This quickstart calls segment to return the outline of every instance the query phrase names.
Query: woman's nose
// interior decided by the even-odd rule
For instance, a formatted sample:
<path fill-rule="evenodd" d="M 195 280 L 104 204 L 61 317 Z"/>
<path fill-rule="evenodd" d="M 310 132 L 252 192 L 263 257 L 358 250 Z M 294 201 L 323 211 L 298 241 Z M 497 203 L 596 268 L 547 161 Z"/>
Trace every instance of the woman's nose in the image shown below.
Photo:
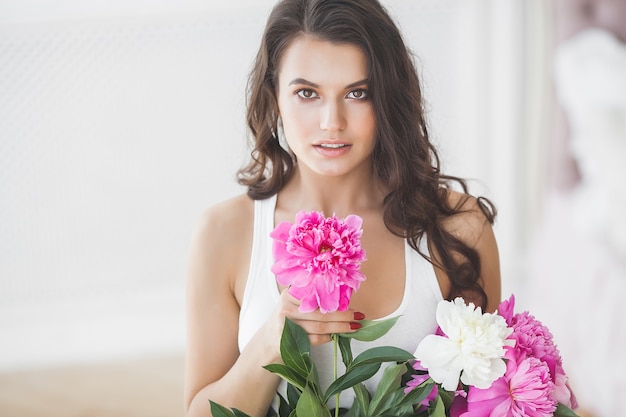
<path fill-rule="evenodd" d="M 345 118 L 344 111 L 340 103 L 337 103 L 333 101 L 329 101 L 323 105 L 321 110 L 320 129 L 328 131 L 338 131 L 344 129 L 346 123 Z"/>

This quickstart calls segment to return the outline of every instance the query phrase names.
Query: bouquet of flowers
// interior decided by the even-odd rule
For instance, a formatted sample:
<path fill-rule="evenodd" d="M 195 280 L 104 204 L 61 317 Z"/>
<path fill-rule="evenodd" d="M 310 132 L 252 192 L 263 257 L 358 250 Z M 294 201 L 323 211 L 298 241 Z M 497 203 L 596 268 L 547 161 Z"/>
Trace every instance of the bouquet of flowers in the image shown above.
<path fill-rule="evenodd" d="M 427 398 L 415 409 L 428 411 L 426 415 L 436 415 L 458 417 L 515 417 L 519 416 L 538 417 L 559 416 L 566 417 L 577 416 L 571 409 L 577 407 L 576 400 L 568 385 L 561 357 L 550 332 L 545 326 L 526 311 L 514 314 L 514 295 L 500 304 L 496 314 L 483 313 L 471 303 L 467 305 L 460 297 L 452 301 L 440 301 L 436 313 L 439 326 L 436 334 L 425 337 L 418 346 L 413 367 L 417 372 L 407 384 L 405 392 L 424 387 L 429 380 L 435 382 Z"/>
<path fill-rule="evenodd" d="M 548 329 L 527 312 L 514 315 L 514 296 L 499 305 L 497 313 L 482 313 L 481 309 L 458 298 L 453 301 L 440 301 L 435 315 L 439 326 L 435 334 L 423 338 L 414 354 L 391 346 L 375 346 L 354 357 L 350 346 L 351 340 L 373 341 L 389 331 L 397 319 L 372 321 L 362 320 L 360 329 L 353 333 L 333 335 L 334 351 L 334 380 L 326 390 L 322 389 L 306 332 L 290 320 L 286 320 L 280 344 L 282 364 L 270 364 L 264 367 L 287 381 L 286 396 L 279 395 L 279 408 L 268 415 L 279 417 L 372 417 L 381 416 L 494 417 L 573 417 L 576 401 L 568 386 L 561 358 Z M 299 212 L 295 224 L 286 222 L 279 224 L 273 232 L 275 262 L 272 269 L 281 285 L 289 286 L 289 293 L 301 301 L 300 311 L 343 311 L 347 309 L 352 294 L 366 278 L 358 270 L 366 255 L 360 245 L 362 219 L 353 215 L 340 220 L 334 216 L 327 218 L 316 212 Z M 211 410 L 214 417 L 248 417 L 244 412 L 211 402 Z M 339 409 L 339 393 L 352 389 L 355 400 L 349 409 Z M 387 363 L 375 391 L 370 393 L 362 383 L 377 374 L 383 363 Z M 346 370 L 343 375 L 337 375 L 338 350 Z"/>

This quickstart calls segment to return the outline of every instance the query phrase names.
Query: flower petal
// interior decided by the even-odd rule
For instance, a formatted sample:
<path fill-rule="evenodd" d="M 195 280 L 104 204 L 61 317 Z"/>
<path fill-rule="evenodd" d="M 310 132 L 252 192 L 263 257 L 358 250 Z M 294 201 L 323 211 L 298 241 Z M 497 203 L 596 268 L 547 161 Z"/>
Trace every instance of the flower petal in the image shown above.
<path fill-rule="evenodd" d="M 301 302 L 300 310 L 312 311 L 319 307 L 320 311 L 325 312 L 348 309 L 349 304 L 353 291 L 357 290 L 365 277 L 359 270 L 361 262 L 365 260 L 365 253 L 360 243 L 362 220 L 359 216 L 351 215 L 342 220 L 334 216 L 326 218 L 319 212 L 300 211 L 296 214 L 295 223 L 283 222 L 278 224 L 270 234 L 274 241 L 273 247 L 274 263 L 271 269 L 279 284 L 301 289 L 290 289 L 290 293 Z"/>

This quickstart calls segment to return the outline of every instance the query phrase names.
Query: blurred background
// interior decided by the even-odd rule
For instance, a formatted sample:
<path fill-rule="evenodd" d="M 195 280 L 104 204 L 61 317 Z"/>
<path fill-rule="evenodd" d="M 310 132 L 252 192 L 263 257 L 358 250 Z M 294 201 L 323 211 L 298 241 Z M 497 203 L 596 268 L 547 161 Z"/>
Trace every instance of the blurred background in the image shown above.
<path fill-rule="evenodd" d="M 188 243 L 196 218 L 211 204 L 244 191 L 235 182 L 235 173 L 247 156 L 244 110 L 246 80 L 272 0 L 0 0 L 0 416 L 182 416 L 182 356 L 185 342 L 184 283 Z M 500 212 L 495 229 L 500 248 L 504 298 L 515 292 L 519 309 L 528 309 L 551 328 L 564 357 L 573 387 L 581 387 L 578 400 L 597 416 L 618 415 L 616 392 L 606 387 L 624 387 L 626 330 L 616 311 L 620 295 L 626 293 L 626 195 L 622 182 L 626 149 L 626 0 L 384 0 L 415 54 L 425 90 L 432 135 L 441 152 L 444 172 L 468 178 L 473 192 L 492 198 Z M 607 385 L 584 381 L 592 373 Z"/>

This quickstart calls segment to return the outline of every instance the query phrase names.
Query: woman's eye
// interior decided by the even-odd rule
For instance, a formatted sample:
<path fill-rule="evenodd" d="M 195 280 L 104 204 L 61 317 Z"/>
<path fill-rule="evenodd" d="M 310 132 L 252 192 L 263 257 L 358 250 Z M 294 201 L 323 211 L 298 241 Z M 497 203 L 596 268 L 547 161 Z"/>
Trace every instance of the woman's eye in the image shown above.
<path fill-rule="evenodd" d="M 348 95 L 348 98 L 359 100 L 364 100 L 368 98 L 368 94 L 367 90 L 363 89 L 352 90 Z"/>
<path fill-rule="evenodd" d="M 301 89 L 295 92 L 300 98 L 307 99 L 311 99 L 316 97 L 317 96 L 315 92 L 313 90 L 309 89 Z"/>

